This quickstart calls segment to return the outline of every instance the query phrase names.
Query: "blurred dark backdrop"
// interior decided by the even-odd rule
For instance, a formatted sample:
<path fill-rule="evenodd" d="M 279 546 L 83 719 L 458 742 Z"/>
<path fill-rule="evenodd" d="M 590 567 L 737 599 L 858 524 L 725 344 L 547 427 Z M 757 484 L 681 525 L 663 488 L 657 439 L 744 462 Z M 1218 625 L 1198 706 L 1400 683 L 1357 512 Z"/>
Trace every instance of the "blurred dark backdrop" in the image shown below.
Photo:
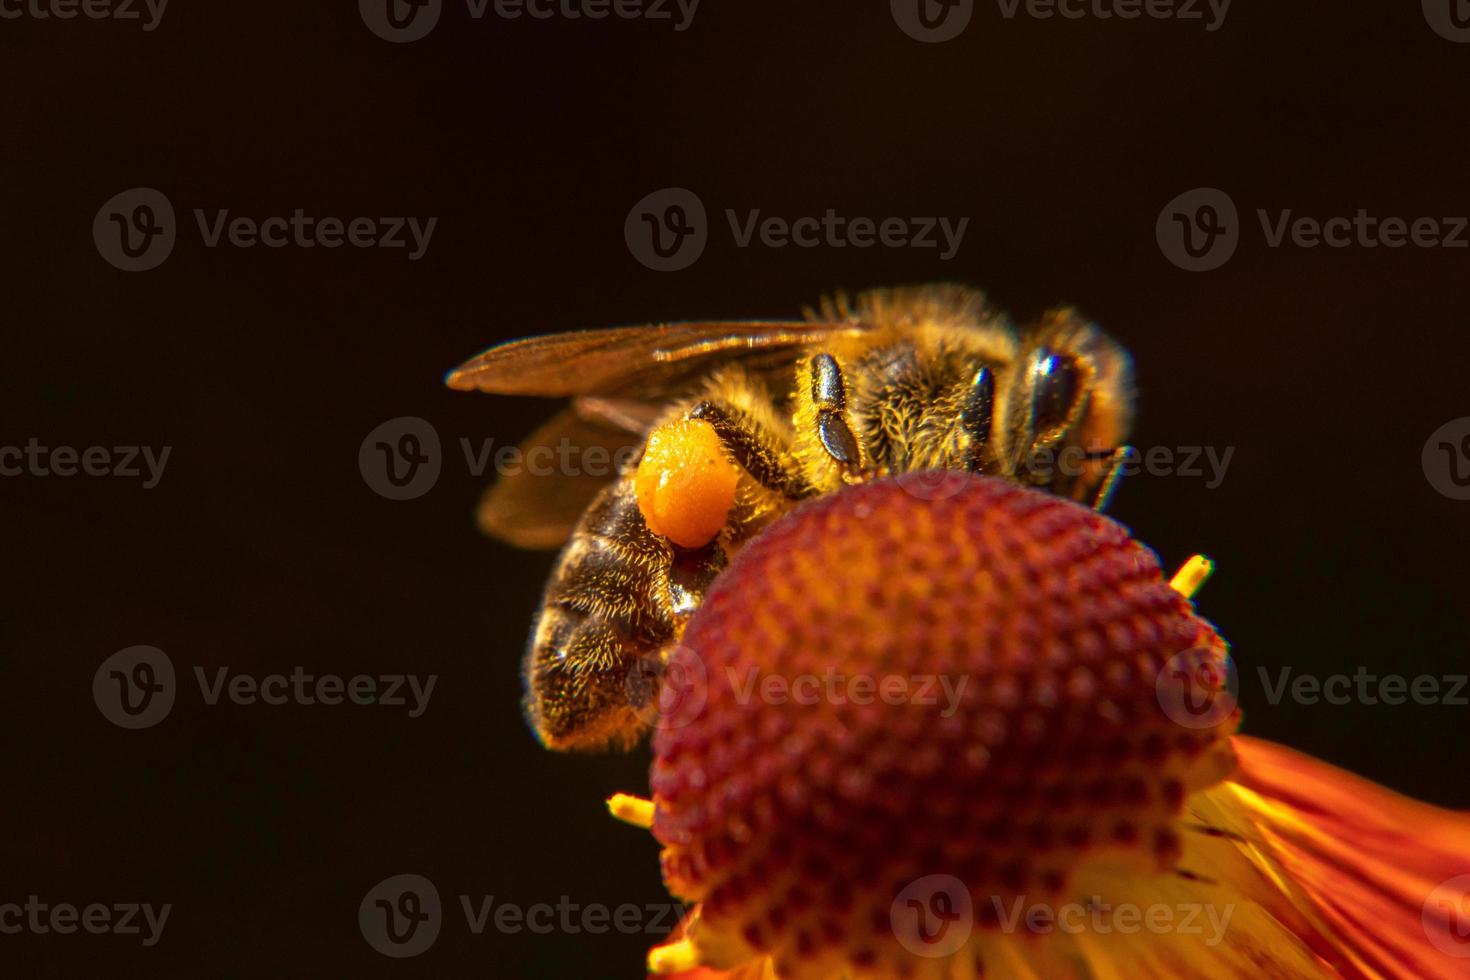
<path fill-rule="evenodd" d="M 1225 481 L 1143 476 L 1124 483 L 1112 510 L 1173 565 L 1198 549 L 1220 563 L 1199 604 L 1235 644 L 1248 732 L 1282 740 L 1440 805 L 1470 806 L 1463 761 L 1470 707 L 1269 704 L 1256 671 L 1463 674 L 1470 505 L 1437 493 L 1420 464 L 1429 433 L 1469 411 L 1470 249 L 1268 247 L 1254 211 L 1440 218 L 1470 213 L 1463 108 L 1470 48 L 1435 35 L 1416 5 L 1236 4 L 1219 30 L 1172 20 L 1008 20 L 986 3 L 959 39 L 923 45 L 896 28 L 887 4 L 703 3 L 687 31 L 666 22 L 473 19 L 455 2 L 423 41 L 391 45 L 368 31 L 353 2 L 170 5 L 156 30 L 116 20 L 9 18 L 1 24 L 1 444 L 172 446 L 163 481 L 22 476 L 0 479 L 4 763 L 0 901 L 173 903 L 161 943 L 116 936 L 0 936 L 6 976 L 635 976 L 651 936 L 469 933 L 456 896 L 587 905 L 664 902 L 653 839 L 603 816 L 605 794 L 646 789 L 646 755 L 568 758 L 540 750 L 519 718 L 518 657 L 552 556 L 517 552 L 482 539 L 471 519 L 483 482 L 466 469 L 457 440 L 513 442 L 553 409 L 539 401 L 456 394 L 442 388 L 442 372 L 494 341 L 542 331 L 670 319 L 791 315 L 826 291 L 950 278 L 981 286 L 1020 319 L 1061 300 L 1077 303 L 1135 352 L 1140 384 L 1139 445 L 1235 447 Z M 735 247 L 723 209 L 796 217 L 831 208 L 844 215 L 969 217 L 961 252 L 946 263 L 932 250 Z M 192 668 L 286 674 L 299 664 L 312 673 L 439 675 L 423 717 L 384 707 L 205 705 Z M 438 217 L 429 250 L 205 248 L 192 209 L 241 214 Z M 373 883 L 400 871 L 428 875 L 444 898 L 447 922 L 434 948 L 409 961 L 382 958 L 358 934 L 357 906 Z M 690 269 L 654 273 L 629 254 L 622 223 L 636 200 L 667 185 L 691 188 L 711 211 L 710 246 Z M 159 726 L 127 732 L 103 718 L 89 692 L 101 660 L 136 643 L 163 648 L 180 673 L 179 702 Z M 179 215 L 179 242 L 158 269 L 126 274 L 101 259 L 92 237 L 93 216 L 113 194 L 143 185 L 166 193 Z M 1240 249 L 1216 272 L 1183 272 L 1161 253 L 1154 222 L 1172 197 L 1197 186 L 1224 189 L 1241 211 Z M 373 428 L 400 415 L 431 421 L 446 447 L 438 485 L 414 501 L 386 501 L 358 473 L 358 446 Z"/>

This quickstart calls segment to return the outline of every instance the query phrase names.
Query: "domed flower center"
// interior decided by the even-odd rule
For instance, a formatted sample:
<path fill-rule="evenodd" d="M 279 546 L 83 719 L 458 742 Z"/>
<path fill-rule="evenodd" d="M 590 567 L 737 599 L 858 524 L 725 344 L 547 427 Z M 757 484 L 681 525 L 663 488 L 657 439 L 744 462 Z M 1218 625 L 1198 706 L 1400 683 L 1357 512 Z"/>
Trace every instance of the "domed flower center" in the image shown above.
<path fill-rule="evenodd" d="M 684 938 L 701 964 L 722 968 L 768 957 L 781 978 L 857 974 L 915 975 L 960 956 L 983 969 L 983 937 L 1006 928 L 1009 909 L 1078 901 L 1076 876 L 1088 867 L 1116 865 L 1140 875 L 1169 874 L 1180 856 L 1180 815 L 1187 796 L 1226 777 L 1234 763 L 1228 740 L 1239 714 L 1225 689 L 1226 644 L 1162 576 L 1157 558 L 1116 523 L 1076 504 L 995 479 L 923 475 L 876 481 L 813 501 L 753 540 L 715 584 L 669 662 L 651 780 L 654 832 L 662 843 L 665 880 L 673 894 L 701 905 Z"/>

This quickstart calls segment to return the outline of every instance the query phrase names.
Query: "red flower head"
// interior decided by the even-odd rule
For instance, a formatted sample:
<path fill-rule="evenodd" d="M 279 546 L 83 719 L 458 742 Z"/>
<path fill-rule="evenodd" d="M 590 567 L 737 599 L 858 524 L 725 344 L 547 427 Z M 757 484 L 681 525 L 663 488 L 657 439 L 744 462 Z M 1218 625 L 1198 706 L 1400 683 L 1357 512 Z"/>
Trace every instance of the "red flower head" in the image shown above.
<path fill-rule="evenodd" d="M 678 939 L 649 956 L 655 974 L 838 977 L 1099 976 L 1470 976 L 1470 963 L 1433 943 L 1430 898 L 1435 885 L 1470 868 L 1466 819 L 1425 807 L 1405 826 L 1407 802 L 1293 753 L 1231 736 L 1238 721 L 1225 642 L 1162 575 L 1155 556 L 1115 523 L 1080 506 L 999 480 L 927 475 L 874 481 L 812 502 L 752 541 L 714 586 L 667 665 L 651 781 L 652 807 L 638 807 L 663 845 L 664 878 L 673 894 L 696 905 Z M 1400 846 L 1424 833 L 1396 870 L 1360 850 L 1371 825 L 1373 846 Z"/>

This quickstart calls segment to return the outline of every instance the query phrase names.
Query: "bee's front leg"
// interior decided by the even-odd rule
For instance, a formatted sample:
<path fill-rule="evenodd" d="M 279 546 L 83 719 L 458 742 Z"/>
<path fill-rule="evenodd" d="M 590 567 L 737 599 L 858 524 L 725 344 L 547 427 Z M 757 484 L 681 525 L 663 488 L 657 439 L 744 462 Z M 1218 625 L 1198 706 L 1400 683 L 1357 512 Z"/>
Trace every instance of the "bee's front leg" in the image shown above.
<path fill-rule="evenodd" d="M 810 378 L 810 397 L 815 413 L 815 422 L 819 441 L 826 453 L 840 468 L 846 481 L 852 482 L 862 477 L 863 457 L 861 446 L 847 420 L 847 384 L 842 370 L 836 358 L 830 353 L 823 352 L 813 355 L 809 362 Z"/>
<path fill-rule="evenodd" d="M 1132 446 L 1124 445 L 1114 449 L 1105 457 L 1107 468 L 1098 486 L 1092 505 L 1094 510 L 1101 511 L 1105 508 L 1115 489 L 1119 480 L 1124 473 L 1124 464 L 1135 457 L 1136 451 Z"/>

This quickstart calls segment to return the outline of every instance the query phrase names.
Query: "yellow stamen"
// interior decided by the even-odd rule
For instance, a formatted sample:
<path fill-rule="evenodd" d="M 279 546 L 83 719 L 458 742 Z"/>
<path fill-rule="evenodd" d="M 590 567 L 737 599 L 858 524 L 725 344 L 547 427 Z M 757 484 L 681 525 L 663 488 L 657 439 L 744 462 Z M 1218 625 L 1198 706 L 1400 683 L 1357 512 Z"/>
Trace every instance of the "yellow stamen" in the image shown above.
<path fill-rule="evenodd" d="M 701 959 L 695 946 L 688 939 L 682 939 L 673 943 L 653 948 L 649 953 L 647 959 L 648 970 L 651 974 L 662 976 L 691 970 L 701 965 Z"/>
<path fill-rule="evenodd" d="M 1176 573 L 1170 582 L 1170 586 L 1187 598 L 1192 598 L 1210 576 L 1214 568 L 1212 561 L 1201 555 L 1195 555 L 1188 560 Z"/>
<path fill-rule="evenodd" d="M 654 806 L 652 802 L 632 795 L 619 793 L 612 796 L 607 802 L 608 809 L 614 818 L 637 827 L 649 829 L 653 826 Z"/>

